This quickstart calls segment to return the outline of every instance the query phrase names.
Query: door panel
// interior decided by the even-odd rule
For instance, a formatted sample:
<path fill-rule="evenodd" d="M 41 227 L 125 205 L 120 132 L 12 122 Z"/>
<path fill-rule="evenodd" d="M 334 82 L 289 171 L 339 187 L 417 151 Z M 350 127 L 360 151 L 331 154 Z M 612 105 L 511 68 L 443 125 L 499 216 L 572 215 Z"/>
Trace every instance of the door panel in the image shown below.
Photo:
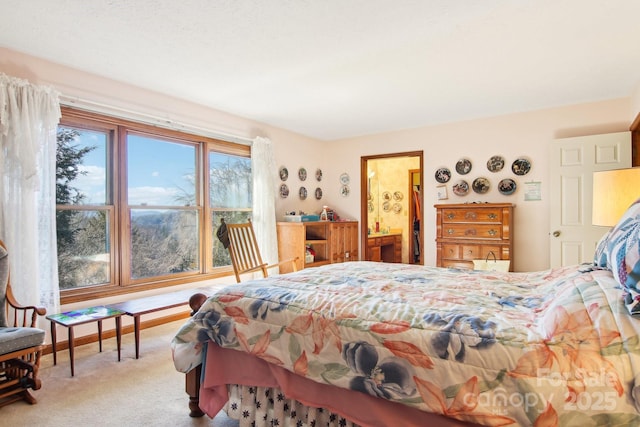
<path fill-rule="evenodd" d="M 591 262 L 598 241 L 608 228 L 591 225 L 593 172 L 598 171 L 631 167 L 631 136 L 630 131 L 610 134 L 560 139 L 555 140 L 551 148 L 550 173 L 550 267 L 556 267 Z"/>

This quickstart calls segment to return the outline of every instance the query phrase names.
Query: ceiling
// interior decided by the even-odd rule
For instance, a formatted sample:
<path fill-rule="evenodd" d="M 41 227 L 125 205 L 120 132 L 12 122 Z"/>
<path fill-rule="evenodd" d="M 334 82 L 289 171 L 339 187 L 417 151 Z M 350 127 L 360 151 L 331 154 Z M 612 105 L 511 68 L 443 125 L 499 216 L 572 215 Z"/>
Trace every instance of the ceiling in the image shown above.
<path fill-rule="evenodd" d="M 0 46 L 190 101 L 323 140 L 331 140 L 409 128 L 629 96 L 640 82 L 640 24 L 640 0 L 297 0 L 91 0 L 1 0 Z"/>

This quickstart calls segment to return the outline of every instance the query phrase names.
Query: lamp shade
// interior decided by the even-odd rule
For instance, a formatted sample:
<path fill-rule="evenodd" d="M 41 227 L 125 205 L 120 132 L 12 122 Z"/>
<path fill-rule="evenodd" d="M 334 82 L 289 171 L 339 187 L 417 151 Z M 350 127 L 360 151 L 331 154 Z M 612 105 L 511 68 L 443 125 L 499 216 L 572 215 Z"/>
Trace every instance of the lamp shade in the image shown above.
<path fill-rule="evenodd" d="M 615 226 L 629 206 L 640 197 L 640 167 L 633 168 L 612 170 L 595 172 L 593 176 L 593 197 L 592 224 L 602 226 Z"/>

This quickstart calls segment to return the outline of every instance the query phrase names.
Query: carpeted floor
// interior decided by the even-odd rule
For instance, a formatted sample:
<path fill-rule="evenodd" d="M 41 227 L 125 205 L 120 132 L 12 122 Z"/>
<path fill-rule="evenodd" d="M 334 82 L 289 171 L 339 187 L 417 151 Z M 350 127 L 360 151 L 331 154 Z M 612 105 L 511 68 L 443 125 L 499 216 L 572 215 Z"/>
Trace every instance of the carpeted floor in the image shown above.
<path fill-rule="evenodd" d="M 141 331 L 141 353 L 139 359 L 135 359 L 133 334 L 124 335 L 122 343 L 122 360 L 118 363 L 115 338 L 103 340 L 103 353 L 98 352 L 98 343 L 76 347 L 75 358 L 75 376 L 71 378 L 68 350 L 58 352 L 58 364 L 54 367 L 52 354 L 43 357 L 40 372 L 43 388 L 32 393 L 39 402 L 35 405 L 19 402 L 0 408 L 0 425 L 8 426 L 58 427 L 79 425 L 102 426 L 159 426 L 184 427 L 189 426 L 238 427 L 238 422 L 228 418 L 222 412 L 213 419 L 206 416 L 199 418 L 189 418 L 188 397 L 184 390 L 184 375 L 174 369 L 171 357 L 170 340 L 184 321 L 180 321 L 147 329 Z"/>

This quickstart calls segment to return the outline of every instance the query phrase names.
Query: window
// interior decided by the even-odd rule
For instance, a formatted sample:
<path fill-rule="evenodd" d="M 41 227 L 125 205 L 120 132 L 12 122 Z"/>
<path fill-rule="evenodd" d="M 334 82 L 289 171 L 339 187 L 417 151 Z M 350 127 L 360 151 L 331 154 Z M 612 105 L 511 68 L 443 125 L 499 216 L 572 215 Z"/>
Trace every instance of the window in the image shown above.
<path fill-rule="evenodd" d="M 231 271 L 229 256 L 216 237 L 216 231 L 222 217 L 229 222 L 245 221 L 251 217 L 252 187 L 250 147 L 85 112 L 64 108 L 58 133 L 56 200 L 59 276 L 63 300 L 68 302 L 135 290 L 177 284 L 227 274 Z"/>

